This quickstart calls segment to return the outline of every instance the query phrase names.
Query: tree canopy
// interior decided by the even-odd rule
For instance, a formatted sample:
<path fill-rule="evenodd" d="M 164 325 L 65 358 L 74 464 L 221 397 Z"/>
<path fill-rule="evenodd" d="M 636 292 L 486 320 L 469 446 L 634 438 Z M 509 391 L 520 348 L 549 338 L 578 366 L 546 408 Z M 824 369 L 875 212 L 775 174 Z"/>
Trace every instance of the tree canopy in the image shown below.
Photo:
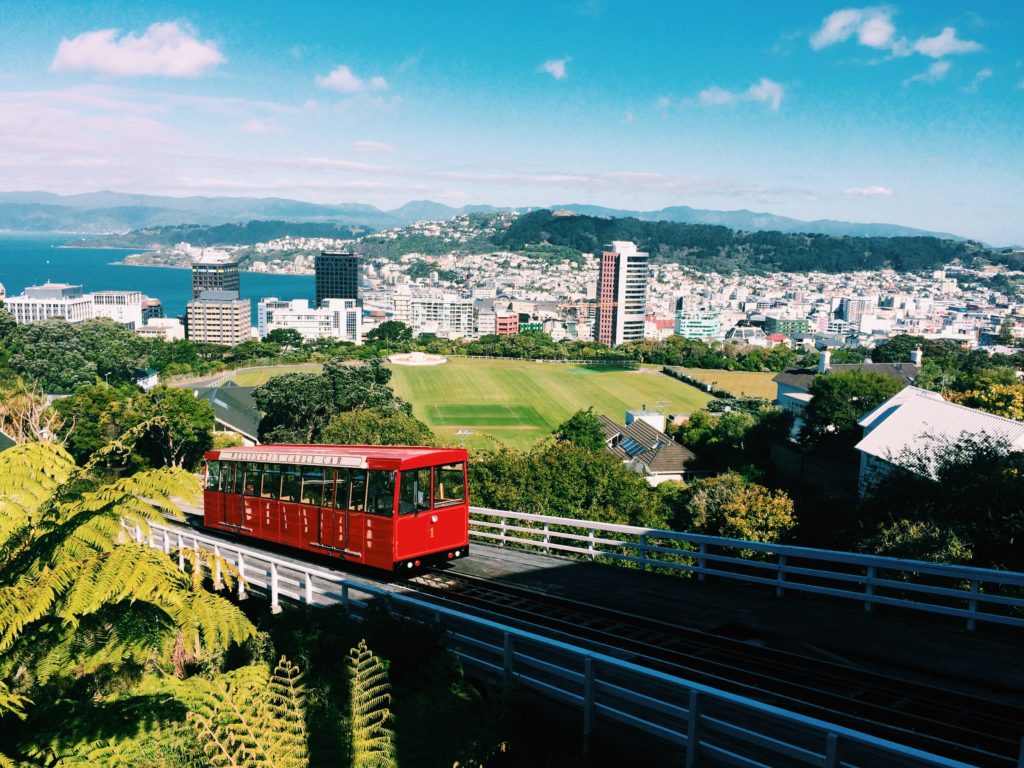
<path fill-rule="evenodd" d="M 862 438 L 862 432 L 857 423 L 860 418 L 897 393 L 906 385 L 898 378 L 862 371 L 851 371 L 843 373 L 816 376 L 809 389 L 812 398 L 806 407 L 804 416 L 805 422 L 801 434 L 802 440 L 809 446 L 837 457 L 849 457 L 855 444 Z"/>
<path fill-rule="evenodd" d="M 594 451 L 603 450 L 605 446 L 605 434 L 600 422 L 592 407 L 579 410 L 557 427 L 553 434 L 558 442 L 568 442 L 583 448 Z"/>

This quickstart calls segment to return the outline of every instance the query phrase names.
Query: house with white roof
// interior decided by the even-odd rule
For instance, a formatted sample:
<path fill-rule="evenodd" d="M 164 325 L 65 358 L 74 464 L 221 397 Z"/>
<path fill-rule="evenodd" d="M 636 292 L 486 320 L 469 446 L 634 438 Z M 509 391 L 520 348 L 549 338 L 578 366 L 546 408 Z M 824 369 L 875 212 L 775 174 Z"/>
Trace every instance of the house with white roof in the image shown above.
<path fill-rule="evenodd" d="M 1024 422 L 1012 420 L 944 400 L 940 394 L 912 386 L 908 386 L 859 420 L 858 424 L 864 429 L 864 436 L 855 447 L 860 453 L 859 485 L 861 494 L 874 482 L 898 467 L 907 468 L 905 463 L 908 453 L 925 449 L 937 443 L 958 441 L 966 436 L 984 437 L 1005 442 L 1014 450 L 1024 450 Z"/>

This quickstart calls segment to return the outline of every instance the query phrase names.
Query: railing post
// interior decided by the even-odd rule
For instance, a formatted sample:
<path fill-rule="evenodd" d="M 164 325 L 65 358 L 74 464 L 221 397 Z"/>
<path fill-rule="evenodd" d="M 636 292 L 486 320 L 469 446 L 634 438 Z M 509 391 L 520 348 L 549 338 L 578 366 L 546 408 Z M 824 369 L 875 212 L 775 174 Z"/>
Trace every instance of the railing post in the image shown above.
<path fill-rule="evenodd" d="M 583 718 L 582 751 L 584 760 L 589 759 L 590 747 L 590 738 L 593 724 L 594 708 L 594 689 L 595 675 L 593 658 L 588 654 L 584 659 Z"/>
<path fill-rule="evenodd" d="M 696 768 L 699 764 L 703 695 L 692 689 L 689 694 L 689 701 L 687 719 L 687 744 L 685 768 Z"/>
<path fill-rule="evenodd" d="M 640 534 L 638 549 L 639 549 L 640 561 L 639 568 L 641 572 L 646 571 L 647 557 L 647 534 Z"/>
<path fill-rule="evenodd" d="M 865 612 L 871 613 L 873 610 L 873 606 L 875 590 L 875 586 L 874 581 L 876 573 L 875 566 L 869 565 L 866 570 L 865 598 L 864 607 Z"/>
<path fill-rule="evenodd" d="M 222 587 L 222 575 L 220 559 L 220 552 L 219 545 L 215 545 L 213 550 L 215 557 L 215 561 L 213 577 L 213 586 L 215 590 L 220 590 Z"/>
<path fill-rule="evenodd" d="M 182 535 L 178 532 L 177 538 L 178 560 L 178 566 L 179 570 L 183 571 L 185 570 L 184 553 L 184 544 Z"/>
<path fill-rule="evenodd" d="M 785 592 L 785 579 L 786 555 L 781 553 L 778 557 L 776 596 L 781 598 Z"/>
<path fill-rule="evenodd" d="M 237 566 L 239 574 L 237 588 L 237 598 L 239 601 L 247 599 L 247 594 L 245 584 L 245 564 L 242 552 L 240 549 L 237 553 Z"/>
<path fill-rule="evenodd" d="M 503 684 L 506 694 L 510 692 L 514 675 L 514 655 L 513 636 L 507 631 L 503 631 Z"/>
<path fill-rule="evenodd" d="M 840 768 L 839 735 L 834 733 L 828 733 L 826 740 L 826 750 L 824 762 L 824 768 Z"/>
<path fill-rule="evenodd" d="M 703 541 L 699 546 L 698 569 L 698 578 L 700 581 L 704 581 L 706 577 L 706 567 L 707 563 L 706 559 L 707 551 L 707 544 Z"/>
<path fill-rule="evenodd" d="M 593 562 L 595 559 L 596 544 L 595 543 L 595 528 L 591 527 L 589 530 L 589 539 L 588 548 L 590 560 Z"/>
<path fill-rule="evenodd" d="M 543 540 L 545 544 L 544 549 L 545 554 L 549 554 L 550 550 L 548 546 L 550 542 L 549 527 L 549 523 L 545 521 L 543 525 L 544 536 Z"/>
<path fill-rule="evenodd" d="M 506 525 L 507 518 L 503 516 L 500 519 L 500 528 L 501 536 L 499 544 L 500 547 L 505 547 L 507 530 Z"/>
<path fill-rule="evenodd" d="M 974 617 L 977 613 L 978 603 L 976 599 L 971 599 L 968 603 L 968 611 L 969 617 L 967 621 L 967 629 L 970 631 L 974 630 L 976 625 L 976 621 Z M 970 581 L 970 592 L 976 596 L 980 590 L 980 582 L 977 578 Z"/>
<path fill-rule="evenodd" d="M 141 526 L 137 525 L 136 524 L 135 529 L 136 539 L 137 543 L 142 544 L 143 542 L 143 536 Z"/>
<path fill-rule="evenodd" d="M 163 534 L 163 550 L 165 554 L 169 554 L 170 550 L 170 539 L 168 530 L 164 529 Z"/>
<path fill-rule="evenodd" d="M 276 615 L 282 611 L 279 601 L 279 592 L 278 571 L 275 563 L 271 560 L 270 565 L 270 582 L 271 612 Z"/>
<path fill-rule="evenodd" d="M 304 572 L 305 578 L 305 602 L 307 606 L 311 606 L 313 602 L 313 591 L 312 576 L 309 570 Z"/>

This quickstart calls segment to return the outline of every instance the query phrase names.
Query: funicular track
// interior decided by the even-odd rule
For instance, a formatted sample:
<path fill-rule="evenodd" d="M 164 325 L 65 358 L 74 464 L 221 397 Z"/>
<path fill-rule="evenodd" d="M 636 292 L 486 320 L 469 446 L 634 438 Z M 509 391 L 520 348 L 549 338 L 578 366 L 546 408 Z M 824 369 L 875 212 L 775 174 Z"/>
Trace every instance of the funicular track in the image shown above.
<path fill-rule="evenodd" d="M 974 765 L 1000 767 L 1019 766 L 1024 708 L 978 695 L 907 680 L 900 680 L 854 665 L 752 644 L 739 640 L 481 578 L 436 568 L 409 580 L 408 585 L 420 594 L 536 631 L 541 628 L 568 640 L 629 657 L 634 663 L 845 726 Z"/>

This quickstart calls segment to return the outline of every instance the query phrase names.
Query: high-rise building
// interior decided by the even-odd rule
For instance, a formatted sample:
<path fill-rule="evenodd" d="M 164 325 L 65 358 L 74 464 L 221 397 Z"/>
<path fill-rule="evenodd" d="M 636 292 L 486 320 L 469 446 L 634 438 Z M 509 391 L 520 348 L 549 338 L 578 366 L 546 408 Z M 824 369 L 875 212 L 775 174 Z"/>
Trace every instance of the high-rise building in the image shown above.
<path fill-rule="evenodd" d="M 64 318 L 68 323 L 77 323 L 92 319 L 94 315 L 94 307 L 92 295 L 82 293 L 82 286 L 59 283 L 47 283 L 42 285 L 26 287 L 21 295 L 6 298 L 5 304 L 18 324 L 38 322 L 56 317 Z"/>
<path fill-rule="evenodd" d="M 612 241 L 599 255 L 599 273 L 597 289 L 598 310 L 595 327 L 595 336 L 597 340 L 610 346 L 617 346 L 626 341 L 643 339 L 646 308 L 646 293 L 649 258 L 647 253 L 639 252 L 632 241 Z"/>
<path fill-rule="evenodd" d="M 239 274 L 239 263 L 228 258 L 218 257 L 202 257 L 192 264 L 192 277 L 193 299 L 199 299 L 202 292 L 207 291 L 232 291 L 236 292 L 240 291 Z"/>
<path fill-rule="evenodd" d="M 186 332 L 188 340 L 229 345 L 236 345 L 251 338 L 251 305 L 248 299 L 240 299 L 237 291 L 203 291 L 198 299 L 188 302 L 186 310 Z"/>
<path fill-rule="evenodd" d="M 320 307 L 324 299 L 351 299 L 359 301 L 359 257 L 351 252 L 324 252 L 317 255 L 314 262 L 315 278 L 315 305 Z"/>
<path fill-rule="evenodd" d="M 717 338 L 721 331 L 721 312 L 693 307 L 688 308 L 686 297 L 680 297 L 676 304 L 674 327 L 675 334 L 684 338 L 696 340 Z"/>
<path fill-rule="evenodd" d="M 330 338 L 362 344 L 361 310 L 354 299 L 326 299 L 319 308 L 311 308 L 307 299 L 284 301 L 271 297 L 262 300 L 257 304 L 258 332 L 261 339 L 273 330 L 290 328 L 298 331 L 307 342 L 320 338 Z"/>

